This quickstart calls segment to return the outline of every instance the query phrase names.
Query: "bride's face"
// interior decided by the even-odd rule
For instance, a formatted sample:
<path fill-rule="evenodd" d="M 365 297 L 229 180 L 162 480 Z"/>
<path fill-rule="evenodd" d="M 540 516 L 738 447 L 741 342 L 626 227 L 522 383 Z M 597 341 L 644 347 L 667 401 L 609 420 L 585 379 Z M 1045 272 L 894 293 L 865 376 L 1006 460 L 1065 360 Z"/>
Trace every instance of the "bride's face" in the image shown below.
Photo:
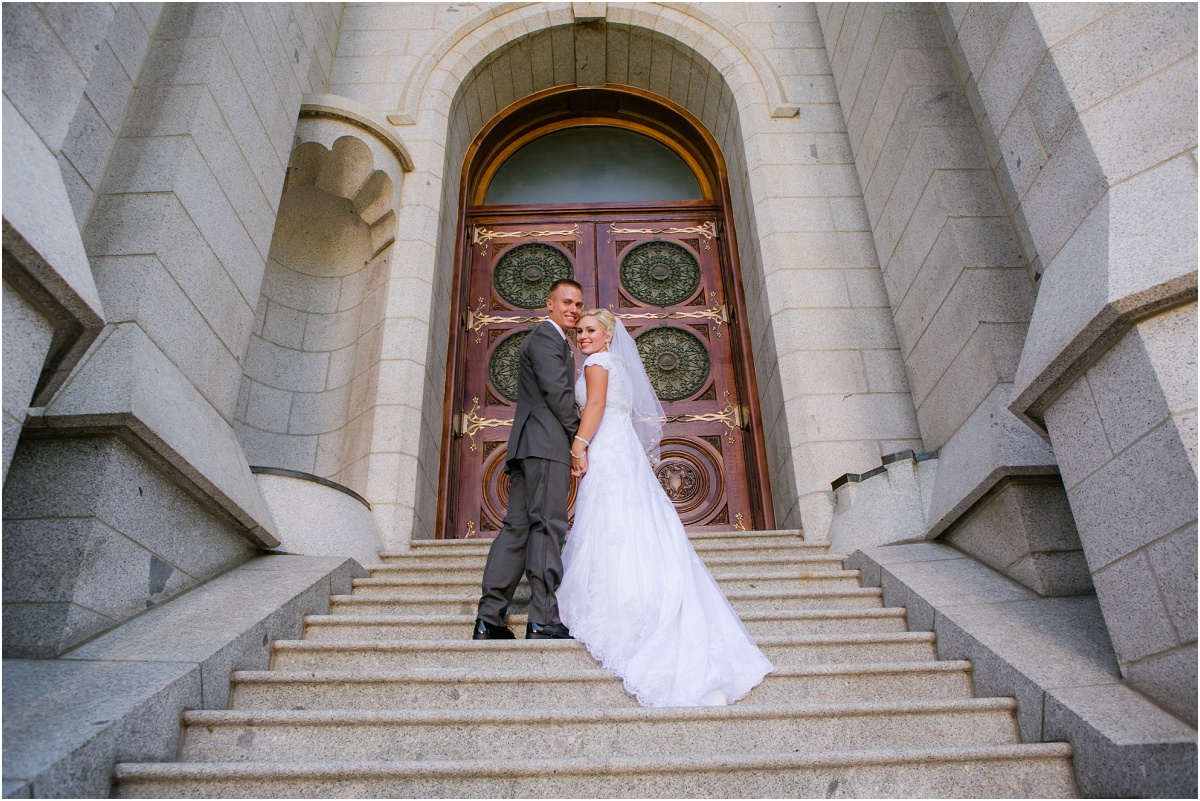
<path fill-rule="evenodd" d="M 597 318 L 588 316 L 578 320 L 576 342 L 582 354 L 589 355 L 606 350 L 610 338 L 603 326 Z"/>

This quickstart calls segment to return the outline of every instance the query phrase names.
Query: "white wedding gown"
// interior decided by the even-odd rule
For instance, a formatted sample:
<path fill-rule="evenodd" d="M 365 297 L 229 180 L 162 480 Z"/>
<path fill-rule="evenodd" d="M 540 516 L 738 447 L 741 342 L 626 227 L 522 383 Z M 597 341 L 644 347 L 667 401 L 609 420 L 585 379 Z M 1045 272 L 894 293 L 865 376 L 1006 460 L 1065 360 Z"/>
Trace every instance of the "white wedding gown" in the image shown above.
<path fill-rule="evenodd" d="M 631 423 L 630 396 L 623 369 L 613 369 L 614 355 L 608 352 L 589 355 L 583 366 L 600 365 L 609 371 L 605 413 L 588 449 L 589 467 L 579 486 L 573 527 L 563 552 L 564 574 L 557 596 L 561 617 L 571 632 L 603 666 L 622 676 L 625 687 L 643 706 L 690 706 L 731 704 L 743 698 L 774 668 L 761 653 L 689 541 L 677 513 L 659 483 Z M 586 386 L 582 373 L 575 387 L 577 403 L 586 404 Z"/>

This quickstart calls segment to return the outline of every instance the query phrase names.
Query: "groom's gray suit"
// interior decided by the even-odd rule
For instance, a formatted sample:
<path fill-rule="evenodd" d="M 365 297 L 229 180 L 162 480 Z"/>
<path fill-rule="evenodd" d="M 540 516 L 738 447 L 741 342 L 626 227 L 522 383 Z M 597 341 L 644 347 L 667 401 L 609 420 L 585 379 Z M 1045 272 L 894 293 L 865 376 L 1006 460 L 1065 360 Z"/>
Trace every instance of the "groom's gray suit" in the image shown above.
<path fill-rule="evenodd" d="M 555 593 L 563 576 L 561 553 L 567 530 L 567 509 L 570 480 L 570 447 L 580 422 L 574 395 L 574 359 L 571 348 L 554 323 L 547 319 L 535 327 L 520 347 L 517 406 L 508 445 L 507 469 L 510 474 L 509 504 L 501 530 L 491 545 L 483 577 L 483 593 L 478 609 L 478 618 L 493 626 L 506 626 L 504 618 L 522 574 L 527 574 L 531 591 L 529 621 L 535 624 L 551 625 L 560 623 Z"/>

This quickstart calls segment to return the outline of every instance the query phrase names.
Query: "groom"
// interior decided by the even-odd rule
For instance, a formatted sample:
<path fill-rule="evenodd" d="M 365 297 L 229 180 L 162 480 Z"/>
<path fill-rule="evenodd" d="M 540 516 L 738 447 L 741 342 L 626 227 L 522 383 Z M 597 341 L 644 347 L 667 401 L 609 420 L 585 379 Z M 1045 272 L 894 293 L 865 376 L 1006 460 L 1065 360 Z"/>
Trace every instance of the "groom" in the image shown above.
<path fill-rule="evenodd" d="M 561 553 L 567 529 L 567 510 L 570 481 L 570 447 L 580 422 L 574 396 L 574 360 L 566 332 L 574 327 L 583 309 L 582 285 L 564 278 L 552 284 L 546 304 L 550 317 L 536 326 L 520 346 L 517 407 L 508 444 L 506 469 L 510 476 L 509 505 L 502 527 L 490 549 L 482 581 L 482 595 L 473 632 L 475 640 L 514 639 L 515 635 L 505 624 L 505 615 L 522 574 L 527 574 L 531 593 L 526 639 L 570 639 L 570 634 L 559 618 L 556 594 L 563 572 Z"/>

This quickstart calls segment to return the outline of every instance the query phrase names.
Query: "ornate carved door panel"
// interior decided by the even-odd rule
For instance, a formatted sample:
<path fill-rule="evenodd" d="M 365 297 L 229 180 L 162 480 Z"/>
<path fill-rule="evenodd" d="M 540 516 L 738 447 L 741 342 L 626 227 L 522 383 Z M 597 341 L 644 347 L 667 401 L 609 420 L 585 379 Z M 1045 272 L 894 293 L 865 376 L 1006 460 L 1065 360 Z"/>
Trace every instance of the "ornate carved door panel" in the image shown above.
<path fill-rule="evenodd" d="M 572 278 L 584 285 L 584 304 L 591 308 L 596 302 L 593 225 L 541 218 L 471 226 L 468 308 L 461 314 L 463 327 L 458 364 L 450 366 L 457 374 L 451 484 L 455 492 L 448 507 L 451 515 L 444 537 L 450 538 L 496 535 L 507 509 L 508 477 L 505 472 L 506 446 L 516 406 L 519 347 L 531 328 L 546 317 L 545 302 L 550 285 L 561 278 Z M 572 481 L 571 505 L 577 482 Z"/>
<path fill-rule="evenodd" d="M 689 529 L 753 527 L 752 487 L 747 467 L 754 464 L 751 439 L 743 429 L 745 384 L 735 363 L 732 325 L 722 266 L 719 225 L 712 213 L 671 215 L 595 215 L 571 217 L 478 218 L 471 224 L 470 267 L 458 357 L 455 364 L 454 433 L 445 537 L 495 536 L 507 506 L 506 443 L 515 408 L 517 351 L 528 329 L 545 317 L 544 299 L 552 281 L 570 276 L 583 284 L 585 307 L 605 307 L 622 317 L 634 338 L 668 417 L 657 476 Z"/>

